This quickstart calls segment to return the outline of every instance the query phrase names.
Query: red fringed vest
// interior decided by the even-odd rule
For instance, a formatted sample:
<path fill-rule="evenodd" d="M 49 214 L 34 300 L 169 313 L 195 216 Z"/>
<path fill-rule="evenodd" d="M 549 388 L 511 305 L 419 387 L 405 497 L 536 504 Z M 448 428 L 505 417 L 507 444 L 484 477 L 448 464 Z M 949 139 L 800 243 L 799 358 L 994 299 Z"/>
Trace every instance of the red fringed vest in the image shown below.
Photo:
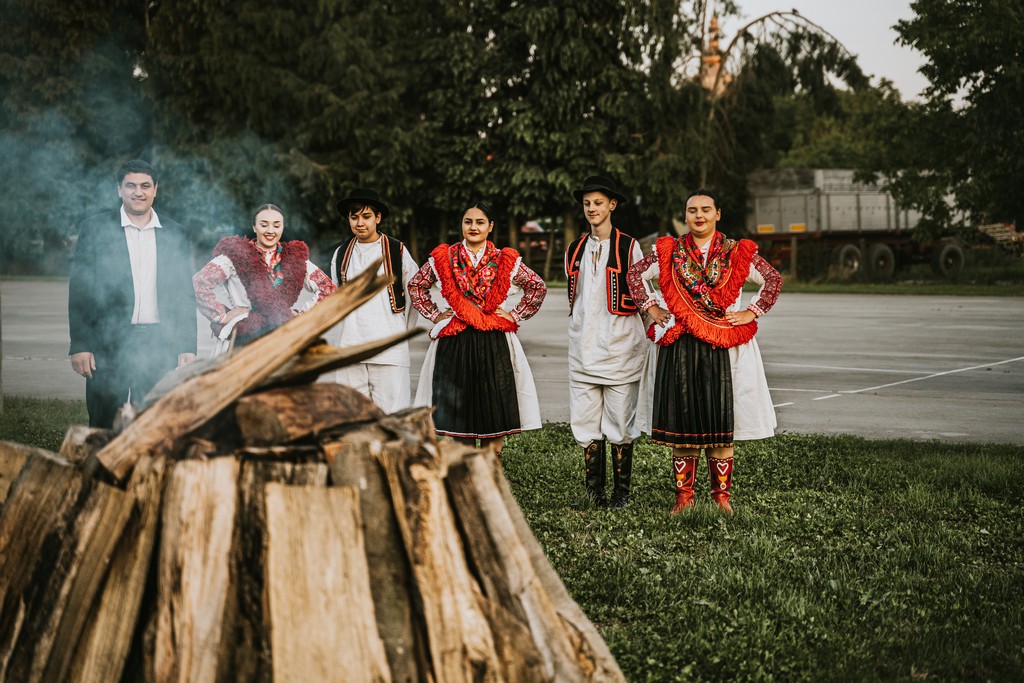
<path fill-rule="evenodd" d="M 689 234 L 682 238 L 667 236 L 659 238 L 656 243 L 660 273 L 659 285 L 669 311 L 675 316 L 675 324 L 658 343 L 664 346 L 672 344 L 683 334 L 688 333 L 718 348 L 730 348 L 751 341 L 757 330 L 756 320 L 747 325 L 734 326 L 725 319 L 726 309 L 737 299 L 748 275 L 752 260 L 757 252 L 757 244 L 744 238 L 738 241 L 725 239 L 720 233 L 716 233 L 705 264 L 700 262 L 696 246 Z"/>
<path fill-rule="evenodd" d="M 498 250 L 488 241 L 486 251 L 477 268 L 461 262 L 459 255 L 461 244 L 438 245 L 430 254 L 441 285 L 441 293 L 452 309 L 455 318 L 440 332 L 439 337 L 454 336 L 469 327 L 484 331 L 516 332 L 519 324 L 496 315 L 495 311 L 505 299 L 511 286 L 511 276 L 520 255 L 514 249 L 508 248 Z"/>

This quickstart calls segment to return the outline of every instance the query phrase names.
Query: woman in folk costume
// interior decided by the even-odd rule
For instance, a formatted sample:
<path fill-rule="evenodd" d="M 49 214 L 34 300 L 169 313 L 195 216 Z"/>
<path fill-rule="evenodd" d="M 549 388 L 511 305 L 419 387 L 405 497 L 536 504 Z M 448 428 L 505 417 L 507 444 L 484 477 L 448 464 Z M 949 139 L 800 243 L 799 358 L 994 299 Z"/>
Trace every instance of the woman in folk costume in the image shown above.
<path fill-rule="evenodd" d="M 273 204 L 263 204 L 253 214 L 253 239 L 237 235 L 221 238 L 214 251 L 214 258 L 192 277 L 199 311 L 211 321 L 211 329 L 218 342 L 214 349 L 214 355 L 227 350 L 233 332 L 237 344 L 244 344 L 287 322 L 300 311 L 294 308 L 304 289 L 314 295 L 303 311 L 336 290 L 328 276 L 311 262 L 307 245 L 300 241 L 281 242 L 284 226 L 283 211 Z"/>
<path fill-rule="evenodd" d="M 673 515 L 693 506 L 695 479 L 701 448 L 707 453 L 712 498 L 727 514 L 733 514 L 730 501 L 733 472 L 734 441 L 772 437 L 776 421 L 756 340 L 757 319 L 775 305 L 782 283 L 781 275 L 757 254 L 756 244 L 749 240 L 729 240 L 715 228 L 721 216 L 719 202 L 711 192 L 701 189 L 687 197 L 685 218 L 690 232 L 678 238 L 667 236 L 658 239 L 654 251 L 631 267 L 627 278 L 634 301 L 655 320 L 647 334 L 660 345 L 655 373 L 651 441 L 672 447 L 676 497 Z M 649 295 L 641 282 L 657 278 L 667 309 Z M 746 308 L 740 308 L 742 286 L 749 281 L 761 286 Z"/>
<path fill-rule="evenodd" d="M 408 288 L 412 304 L 422 315 L 435 323 L 419 380 L 415 404 L 436 406 L 434 418 L 437 433 L 475 444 L 479 438 L 483 447 L 493 444 L 500 459 L 504 436 L 542 427 L 535 383 L 517 334 L 519 323 L 537 313 L 546 293 L 546 285 L 535 272 L 523 264 L 518 252 L 509 248 L 499 250 L 487 239 L 494 227 L 490 208 L 478 201 L 465 210 L 462 221 L 463 241 L 454 245 L 441 244 L 431 252 L 429 260 L 409 282 Z M 442 312 L 432 301 L 428 290 L 440 281 L 441 295 L 450 307 Z M 522 290 L 524 296 L 512 310 L 503 308 L 508 297 Z"/>

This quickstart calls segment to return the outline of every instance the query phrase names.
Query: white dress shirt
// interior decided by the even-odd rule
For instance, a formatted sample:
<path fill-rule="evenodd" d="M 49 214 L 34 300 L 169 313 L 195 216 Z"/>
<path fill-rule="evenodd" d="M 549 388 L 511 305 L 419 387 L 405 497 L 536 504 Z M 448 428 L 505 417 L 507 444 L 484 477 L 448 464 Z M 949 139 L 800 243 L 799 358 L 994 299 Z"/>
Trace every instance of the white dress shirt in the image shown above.
<path fill-rule="evenodd" d="M 158 265 L 155 229 L 162 227 L 156 211 L 152 209 L 150 220 L 143 226 L 137 226 L 130 220 L 122 204 L 120 214 L 129 253 L 134 289 L 134 305 L 132 319 L 132 324 L 152 324 L 160 322 L 157 294 L 157 271 Z"/>

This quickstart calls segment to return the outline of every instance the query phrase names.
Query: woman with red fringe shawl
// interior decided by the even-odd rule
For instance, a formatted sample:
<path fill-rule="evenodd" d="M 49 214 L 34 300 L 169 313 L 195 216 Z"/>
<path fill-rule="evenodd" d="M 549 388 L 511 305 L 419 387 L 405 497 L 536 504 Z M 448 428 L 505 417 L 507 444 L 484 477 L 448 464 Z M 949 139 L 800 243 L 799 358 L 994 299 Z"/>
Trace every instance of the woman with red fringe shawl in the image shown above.
<path fill-rule="evenodd" d="M 440 245 L 431 252 L 429 260 L 407 284 L 413 307 L 435 324 L 420 376 L 415 405 L 434 405 L 436 432 L 473 445 L 480 438 L 482 447 L 493 446 L 500 460 L 504 436 L 541 427 L 537 392 L 527 360 L 516 333 L 520 322 L 533 316 L 539 309 L 546 293 L 546 285 L 535 272 L 523 264 L 518 252 L 510 248 L 498 249 L 487 239 L 494 227 L 490 208 L 478 201 L 465 210 L 462 221 L 463 242 Z M 450 307 L 442 312 L 433 302 L 428 291 L 435 282 L 440 282 L 441 295 Z M 509 311 L 503 308 L 510 295 L 524 292 L 521 301 Z"/>
<path fill-rule="evenodd" d="M 676 497 L 673 515 L 693 506 L 695 478 L 701 448 L 707 453 L 712 500 L 725 512 L 732 515 L 730 500 L 733 471 L 734 441 L 772 437 L 776 421 L 755 336 L 758 318 L 775 304 L 783 281 L 777 271 L 757 254 L 756 244 L 748 239 L 730 240 L 716 230 L 721 213 L 718 200 L 711 192 L 701 189 L 690 194 L 686 203 L 686 221 L 690 232 L 678 238 L 669 236 L 658 238 L 654 251 L 630 268 L 627 278 L 635 303 L 654 320 L 647 334 L 660 345 L 655 373 L 651 441 L 672 447 Z M 742 286 L 749 281 L 761 288 L 744 310 L 740 308 Z M 647 293 L 642 280 L 658 280 L 667 309 Z"/>
<path fill-rule="evenodd" d="M 214 258 L 192 277 L 199 311 L 211 321 L 211 329 L 218 342 L 214 349 L 214 354 L 228 350 L 232 331 L 237 344 L 244 344 L 284 324 L 299 312 L 294 307 L 304 289 L 315 296 L 306 309 L 336 290 L 329 276 L 309 261 L 309 251 L 306 244 L 298 240 L 281 242 L 284 226 L 283 211 L 273 204 L 263 204 L 253 214 L 254 239 L 236 235 L 221 238 L 214 251 Z"/>

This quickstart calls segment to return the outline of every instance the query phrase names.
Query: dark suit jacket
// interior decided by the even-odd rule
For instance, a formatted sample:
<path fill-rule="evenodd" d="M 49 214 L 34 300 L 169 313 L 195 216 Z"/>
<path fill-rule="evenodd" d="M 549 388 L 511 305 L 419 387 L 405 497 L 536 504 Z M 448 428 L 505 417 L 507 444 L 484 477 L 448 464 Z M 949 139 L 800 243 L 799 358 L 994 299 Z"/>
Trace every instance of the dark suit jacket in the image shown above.
<path fill-rule="evenodd" d="M 118 209 L 87 218 L 80 224 L 78 240 L 71 268 L 68 310 L 71 342 L 69 354 L 87 351 L 95 353 L 114 353 L 129 331 L 134 307 L 134 287 L 127 244 Z M 165 347 L 178 353 L 195 353 L 197 345 L 196 307 L 192 278 L 191 250 L 182 225 L 161 216 L 161 228 L 156 228 L 158 309 Z"/>

